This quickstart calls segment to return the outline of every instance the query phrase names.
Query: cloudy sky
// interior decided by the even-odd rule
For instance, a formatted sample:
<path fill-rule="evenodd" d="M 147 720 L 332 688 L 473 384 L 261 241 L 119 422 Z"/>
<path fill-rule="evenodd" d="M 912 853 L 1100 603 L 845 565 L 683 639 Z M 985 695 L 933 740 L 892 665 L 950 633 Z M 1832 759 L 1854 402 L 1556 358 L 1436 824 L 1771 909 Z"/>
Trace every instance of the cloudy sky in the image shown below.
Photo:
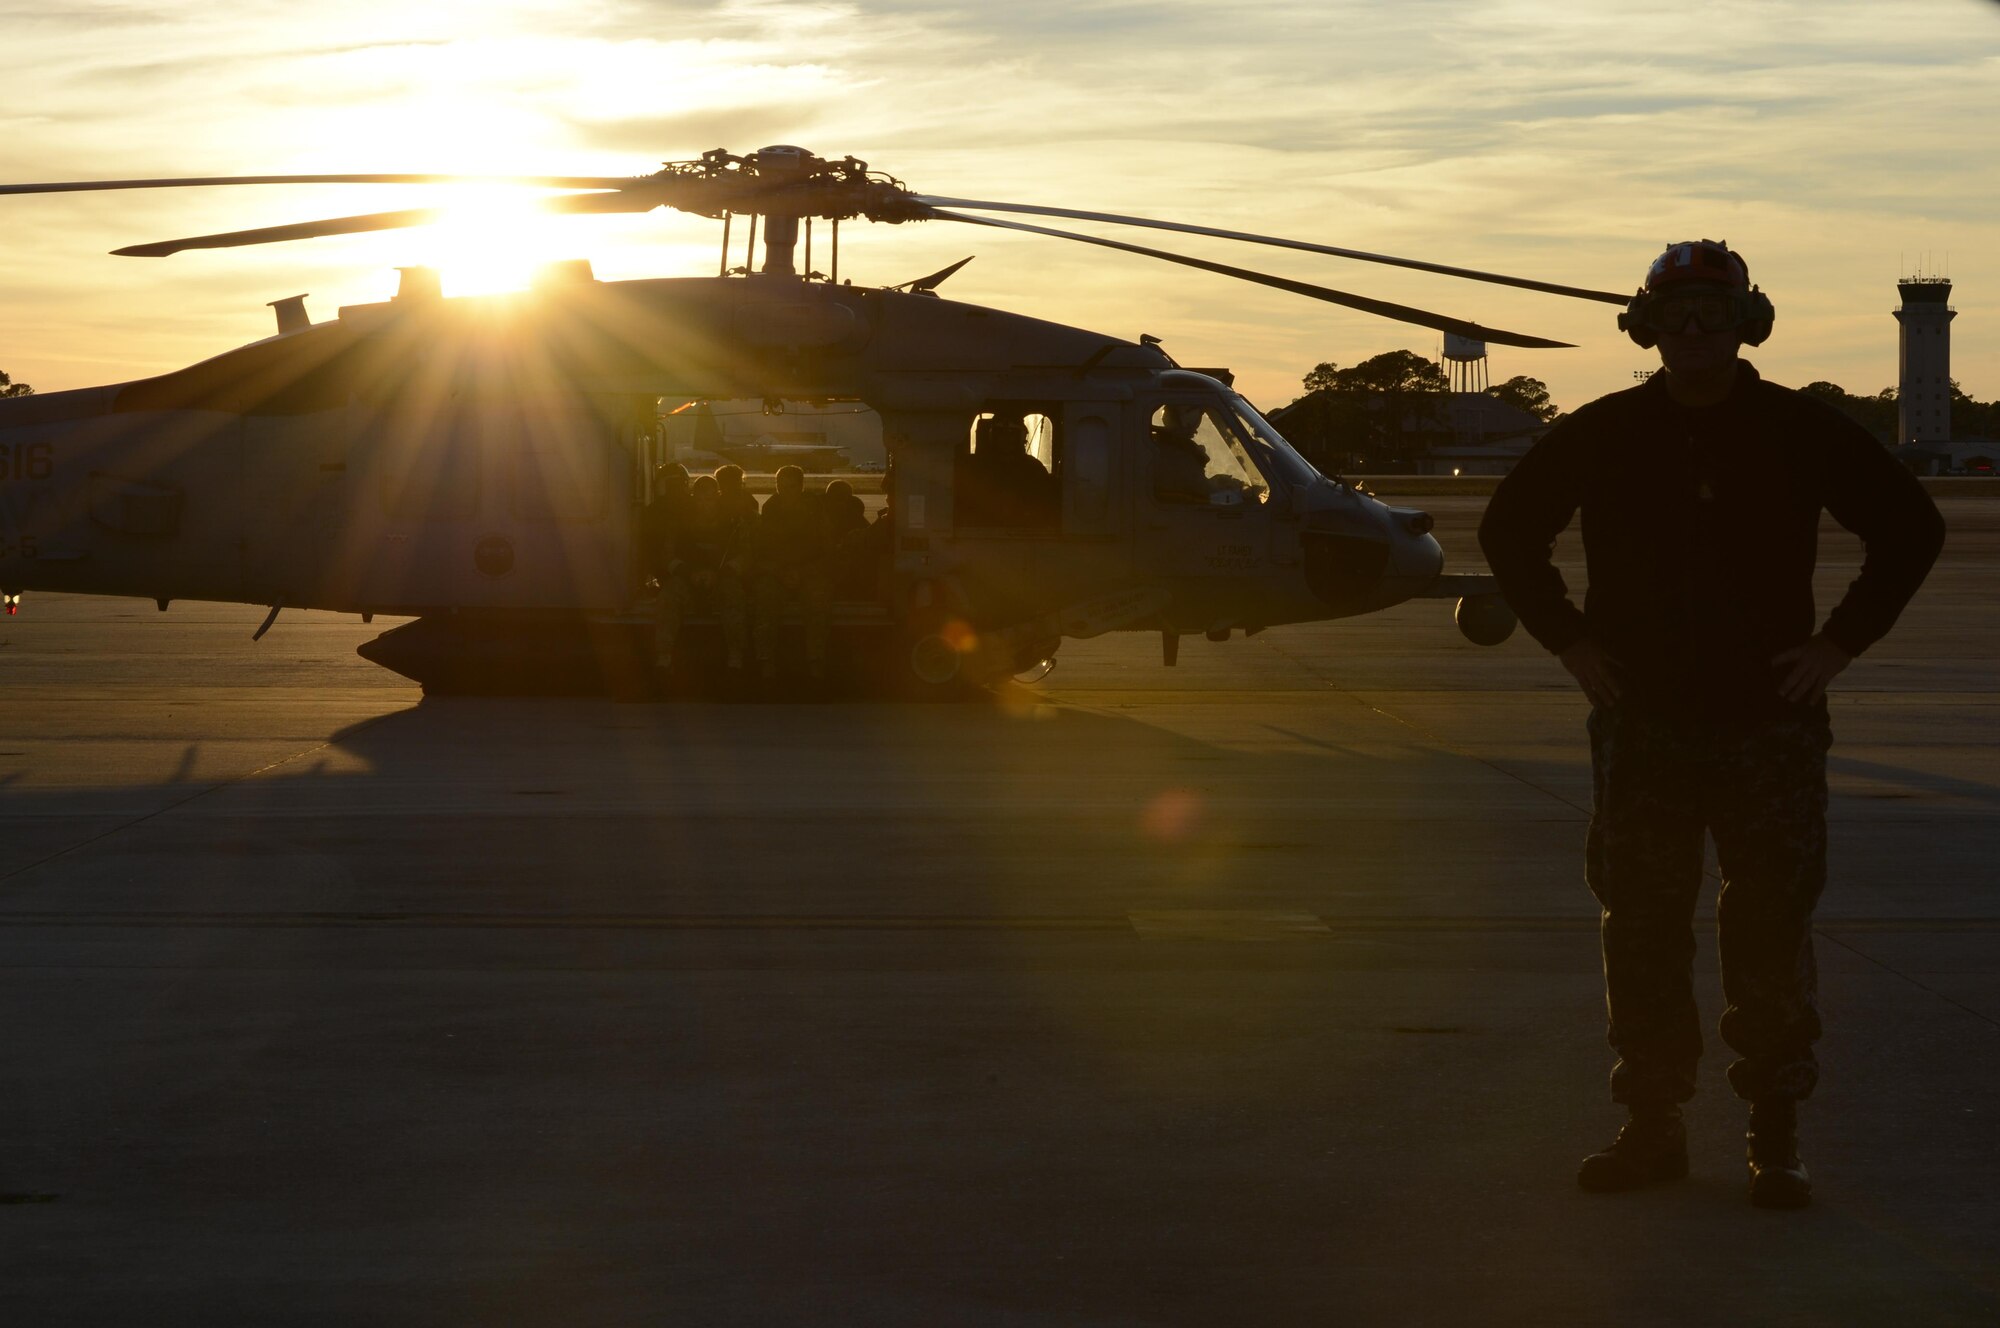
<path fill-rule="evenodd" d="M 1895 381 L 1894 277 L 1921 264 L 1955 278 L 1954 373 L 1975 397 L 2000 398 L 2000 5 L 1990 0 L 1753 0 L 1605 5 L 1588 0 L 1331 0 L 1291 5 L 1134 0 L 856 0 L 852 3 L 495 0 L 199 3 L 59 0 L 58 6 L 0 11 L 9 72 L 0 96 L 0 180 L 25 181 L 237 173 L 491 170 L 634 175 L 711 148 L 797 142 L 827 156 L 853 154 L 927 192 L 1170 217 L 1621 291 L 1668 240 L 1710 235 L 1742 248 L 1779 311 L 1776 336 L 1754 359 L 1780 382 L 1825 378 L 1871 393 Z M 397 263 L 441 262 L 449 292 L 506 284 L 535 260 L 587 255 L 604 278 L 712 273 L 719 227 L 667 214 L 412 231 L 145 260 L 105 252 L 145 240 L 436 202 L 440 191 L 262 188 L 0 198 L 0 368 L 44 391 L 145 376 L 268 333 L 267 301 L 308 290 L 315 314 L 389 293 Z M 844 235 L 843 277 L 893 284 L 976 253 L 947 294 L 1130 337 L 1154 333 L 1182 363 L 1233 366 L 1253 400 L 1282 405 L 1314 362 L 1350 363 L 1396 346 L 1435 353 L 1435 334 L 1212 276 L 1057 241 L 930 223 Z M 1301 254 L 1141 232 L 1130 239 L 1579 343 L 1570 351 L 1495 350 L 1492 373 L 1541 376 L 1565 407 L 1627 384 L 1649 359 L 1615 332 L 1612 308 Z"/>

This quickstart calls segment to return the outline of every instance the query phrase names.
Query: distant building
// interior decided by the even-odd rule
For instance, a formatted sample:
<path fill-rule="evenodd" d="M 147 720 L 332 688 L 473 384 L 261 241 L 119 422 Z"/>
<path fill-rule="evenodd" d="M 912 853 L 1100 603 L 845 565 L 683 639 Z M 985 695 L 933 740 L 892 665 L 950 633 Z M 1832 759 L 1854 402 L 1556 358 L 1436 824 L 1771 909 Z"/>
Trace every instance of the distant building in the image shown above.
<path fill-rule="evenodd" d="M 1943 442 L 1907 443 L 1895 448 L 1896 457 L 1918 475 L 1964 475 L 1991 476 L 2000 465 L 2000 440 L 1981 436 L 1959 436 Z"/>
<path fill-rule="evenodd" d="M 1914 276 L 1897 282 L 1904 303 L 1893 313 L 1899 324 L 1898 446 L 1948 453 L 1951 436 L 1950 351 L 1949 327 L 1957 312 L 1948 305 L 1952 285 L 1949 278 Z"/>
<path fill-rule="evenodd" d="M 1433 445 L 1421 463 L 1420 473 L 1448 475 L 1498 475 L 1505 474 L 1550 427 L 1549 423 L 1520 408 L 1481 392 L 1452 392 L 1445 408 L 1451 431 L 1451 441 Z"/>
<path fill-rule="evenodd" d="M 1328 472 L 1503 475 L 1551 426 L 1534 415 L 1483 392 L 1454 391 L 1423 396 L 1419 408 L 1407 407 L 1391 427 L 1385 417 L 1392 404 L 1381 395 L 1360 399 L 1358 416 L 1351 406 L 1357 398 L 1320 388 L 1269 414 L 1268 418 L 1309 461 Z M 1358 427 L 1367 429 L 1367 437 L 1357 435 Z"/>

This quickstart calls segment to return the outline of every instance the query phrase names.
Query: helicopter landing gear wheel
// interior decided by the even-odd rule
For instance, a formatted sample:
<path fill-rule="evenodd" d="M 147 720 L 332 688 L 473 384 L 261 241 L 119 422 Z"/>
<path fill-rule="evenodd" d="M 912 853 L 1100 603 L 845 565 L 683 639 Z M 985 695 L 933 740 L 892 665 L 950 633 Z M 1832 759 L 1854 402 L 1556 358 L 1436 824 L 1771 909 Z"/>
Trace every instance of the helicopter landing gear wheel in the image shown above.
<path fill-rule="evenodd" d="M 969 674 L 962 655 L 946 635 L 938 633 L 926 633 L 907 640 L 903 658 L 901 694 L 905 699 L 919 701 L 950 701 L 972 699 L 981 693 L 981 687 Z"/>
<path fill-rule="evenodd" d="M 960 700 L 979 695 L 987 674 L 981 666 L 980 637 L 962 617 L 936 606 L 913 615 L 905 628 L 899 653 L 903 694 L 914 700 Z"/>
<path fill-rule="evenodd" d="M 1491 647 L 1501 644 L 1509 638 L 1515 629 L 1518 619 L 1510 605 L 1498 594 L 1467 595 L 1459 599 L 1454 612 L 1455 621 L 1464 636 L 1474 644 Z"/>
<path fill-rule="evenodd" d="M 1023 625 L 1001 635 L 1000 648 L 1004 654 L 996 673 L 1020 685 L 1032 685 L 1047 677 L 1054 668 L 1062 637 L 1048 632 L 1041 623 Z"/>
<path fill-rule="evenodd" d="M 1053 670 L 1057 663 L 1054 653 L 1052 652 L 1041 659 L 1015 672 L 1011 677 L 1014 682 L 1024 686 L 1038 683 L 1046 678 Z"/>
<path fill-rule="evenodd" d="M 920 686 L 927 688 L 946 688 L 962 679 L 961 659 L 957 650 L 941 634 L 931 633 L 920 637 L 911 644 L 909 652 L 909 667 L 912 678 Z"/>

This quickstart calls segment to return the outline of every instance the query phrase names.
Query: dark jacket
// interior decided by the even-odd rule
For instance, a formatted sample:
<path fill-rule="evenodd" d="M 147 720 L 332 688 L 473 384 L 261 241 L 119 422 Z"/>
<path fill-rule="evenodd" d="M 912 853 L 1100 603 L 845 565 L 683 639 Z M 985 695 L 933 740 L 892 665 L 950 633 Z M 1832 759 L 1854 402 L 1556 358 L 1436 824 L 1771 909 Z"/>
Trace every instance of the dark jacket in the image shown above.
<path fill-rule="evenodd" d="M 689 496 L 684 489 L 667 488 L 661 492 L 644 508 L 641 526 L 647 572 L 664 583 L 672 571 L 678 555 L 678 546 L 683 537 L 690 506 Z"/>
<path fill-rule="evenodd" d="M 1944 522 L 1920 484 L 1869 433 L 1830 406 L 1763 380 L 1746 361 L 1727 400 L 1709 408 L 1683 408 L 1668 393 L 1664 376 L 1592 402 L 1555 426 L 1499 484 L 1480 527 L 1479 540 L 1501 589 L 1529 632 L 1554 654 L 1588 635 L 1619 661 L 1633 701 L 1671 709 L 1754 716 L 1783 712 L 1772 656 L 1811 637 L 1816 622 L 1812 583 L 1821 510 L 1863 539 L 1863 570 L 1824 622 L 1825 636 L 1851 654 L 1860 654 L 1888 631 L 1934 563 L 1943 543 Z M 1589 586 L 1579 612 L 1549 558 L 1554 541 L 1580 508 Z"/>
<path fill-rule="evenodd" d="M 755 556 L 760 568 L 770 572 L 794 572 L 818 563 L 824 558 L 828 544 L 819 495 L 790 494 L 780 491 L 766 499 L 756 525 Z"/>
<path fill-rule="evenodd" d="M 675 544 L 676 557 L 688 571 L 719 572 L 726 569 L 729 559 L 737 552 L 736 544 L 741 532 L 724 515 L 719 496 L 696 493 L 688 500 Z"/>

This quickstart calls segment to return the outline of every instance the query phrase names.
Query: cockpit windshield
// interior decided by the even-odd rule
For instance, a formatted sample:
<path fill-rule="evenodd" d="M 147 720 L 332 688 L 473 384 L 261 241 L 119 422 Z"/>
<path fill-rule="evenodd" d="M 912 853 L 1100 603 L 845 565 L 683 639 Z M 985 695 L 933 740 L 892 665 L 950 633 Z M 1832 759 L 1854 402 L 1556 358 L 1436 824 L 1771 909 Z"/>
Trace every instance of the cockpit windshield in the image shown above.
<path fill-rule="evenodd" d="M 1237 419 L 1259 448 L 1258 457 L 1267 474 L 1272 474 L 1280 485 L 1287 488 L 1309 487 L 1323 478 L 1261 414 L 1243 398 L 1232 393 L 1231 400 Z"/>
<path fill-rule="evenodd" d="M 1203 452 L 1210 490 L 1223 481 L 1239 489 L 1249 501 L 1265 502 L 1273 489 L 1285 492 L 1318 484 L 1322 477 L 1254 407 L 1219 381 L 1203 374 L 1182 370 L 1162 374 L 1164 387 L 1200 390 L 1213 404 L 1165 405 L 1153 414 L 1156 442 L 1167 432 L 1190 434 Z"/>
<path fill-rule="evenodd" d="M 1266 503 L 1272 489 L 1262 469 L 1255 462 L 1239 421 L 1219 402 L 1167 402 L 1157 406 L 1151 416 L 1151 435 L 1154 445 L 1153 471 L 1156 500 L 1175 502 L 1195 502 L 1223 506 Z"/>

